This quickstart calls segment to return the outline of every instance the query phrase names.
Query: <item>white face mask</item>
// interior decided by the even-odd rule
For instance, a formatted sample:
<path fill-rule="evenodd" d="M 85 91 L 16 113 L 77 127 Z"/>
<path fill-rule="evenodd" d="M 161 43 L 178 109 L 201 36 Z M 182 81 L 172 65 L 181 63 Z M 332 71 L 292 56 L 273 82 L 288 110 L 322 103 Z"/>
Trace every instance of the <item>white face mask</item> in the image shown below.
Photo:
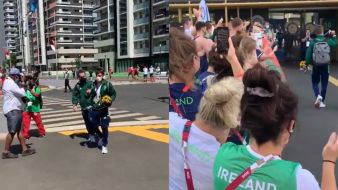
<path fill-rule="evenodd" d="M 103 78 L 104 77 L 96 77 L 96 80 L 99 82 L 101 82 Z"/>

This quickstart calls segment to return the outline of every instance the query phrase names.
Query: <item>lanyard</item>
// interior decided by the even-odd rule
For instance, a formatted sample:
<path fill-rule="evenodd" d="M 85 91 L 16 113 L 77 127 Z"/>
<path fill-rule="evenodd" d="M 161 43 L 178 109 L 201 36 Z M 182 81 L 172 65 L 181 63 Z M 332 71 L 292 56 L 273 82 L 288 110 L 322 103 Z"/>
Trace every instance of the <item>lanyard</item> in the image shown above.
<path fill-rule="evenodd" d="M 238 130 L 233 130 L 234 133 L 239 139 L 242 143 L 243 145 L 247 145 L 247 143 L 245 139 L 240 133 Z"/>
<path fill-rule="evenodd" d="M 184 162 L 184 170 L 187 187 L 188 190 L 194 190 L 193 180 L 192 177 L 191 170 L 187 162 L 187 154 L 188 142 L 190 131 L 192 125 L 192 121 L 190 121 L 188 120 L 185 124 L 184 129 L 182 135 L 182 150 Z"/>
<path fill-rule="evenodd" d="M 177 105 L 176 101 L 175 99 L 171 97 L 170 93 L 170 89 L 169 92 L 169 98 L 174 110 L 174 112 L 175 112 L 181 117 L 183 117 L 183 114 L 180 109 Z M 189 91 L 190 87 L 188 85 L 185 85 L 182 90 L 182 95 L 181 93 L 180 100 L 184 93 L 188 92 L 186 91 Z"/>
<path fill-rule="evenodd" d="M 236 179 L 229 184 L 229 186 L 224 190 L 234 190 L 242 183 L 256 170 L 264 165 L 268 162 L 274 159 L 274 156 L 271 154 L 267 156 L 261 159 L 260 159 L 254 163 L 240 174 Z"/>

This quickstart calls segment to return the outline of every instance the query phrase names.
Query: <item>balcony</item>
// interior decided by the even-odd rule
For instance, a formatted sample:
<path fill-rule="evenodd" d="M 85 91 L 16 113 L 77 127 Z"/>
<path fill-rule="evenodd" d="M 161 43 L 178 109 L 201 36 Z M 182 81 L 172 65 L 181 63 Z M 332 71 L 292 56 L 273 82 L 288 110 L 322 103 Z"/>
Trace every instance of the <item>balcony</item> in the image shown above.
<path fill-rule="evenodd" d="M 5 17 L 5 19 L 16 19 L 16 16 L 14 15 L 6 14 Z"/>
<path fill-rule="evenodd" d="M 59 10 L 55 13 L 60 14 L 71 14 L 71 12 L 69 11 L 61 11 Z"/>
<path fill-rule="evenodd" d="M 14 13 L 16 11 L 13 9 L 6 8 L 5 10 L 4 8 L 4 12 L 7 13 Z"/>
<path fill-rule="evenodd" d="M 8 37 L 13 37 L 14 38 L 18 36 L 18 34 L 8 33 L 5 35 Z"/>
<path fill-rule="evenodd" d="M 16 41 L 14 40 L 9 39 L 11 40 L 7 40 L 7 43 L 16 43 Z"/>
<path fill-rule="evenodd" d="M 135 19 L 134 21 L 134 25 L 138 25 L 145 24 L 149 23 L 149 17 L 145 17 L 140 19 Z"/>
<path fill-rule="evenodd" d="M 7 27 L 6 26 L 5 31 L 12 31 L 16 32 L 17 30 L 17 28 L 13 27 Z"/>
<path fill-rule="evenodd" d="M 72 31 L 70 30 L 59 30 L 56 32 L 65 33 L 72 33 Z"/>
<path fill-rule="evenodd" d="M 147 33 L 142 33 L 138 34 L 134 34 L 134 39 L 140 39 L 149 38 L 149 35 L 151 34 Z"/>
<path fill-rule="evenodd" d="M 94 30 L 93 33 L 96 34 L 101 33 L 102 30 L 100 29 L 96 29 L 98 30 Z"/>
<path fill-rule="evenodd" d="M 149 54 L 149 48 L 142 48 L 138 49 L 134 49 L 134 53 L 137 54 L 145 54 L 145 53 Z"/>
<path fill-rule="evenodd" d="M 16 5 L 13 3 L 11 3 L 7 1 L 7 2 L 4 3 L 4 7 L 14 7 Z"/>
<path fill-rule="evenodd" d="M 58 43 L 70 43 L 74 41 L 71 40 L 60 39 L 56 41 L 60 42 Z"/>
<path fill-rule="evenodd" d="M 5 25 L 13 25 L 11 26 L 17 25 L 17 22 L 15 21 L 5 21 Z"/>
<path fill-rule="evenodd" d="M 56 2 L 58 3 L 56 4 L 66 5 L 70 5 L 72 3 L 70 2 L 65 2 L 60 0 Z"/>
<path fill-rule="evenodd" d="M 56 21 L 56 23 L 65 24 L 71 24 L 72 22 L 71 21 L 59 20 L 60 21 Z"/>
<path fill-rule="evenodd" d="M 114 39 L 108 39 L 106 40 L 94 41 L 94 47 L 96 48 L 107 47 L 115 45 Z"/>
<path fill-rule="evenodd" d="M 164 45 L 166 46 L 155 46 L 153 50 L 154 53 L 161 53 L 168 52 L 169 48 L 169 45 Z"/>
<path fill-rule="evenodd" d="M 153 6 L 156 6 L 161 5 L 169 2 L 167 1 L 169 0 L 155 0 L 153 4 Z"/>
<path fill-rule="evenodd" d="M 134 7 L 134 12 L 145 9 L 149 7 L 149 2 L 145 2 L 138 4 L 134 5 L 134 6 L 133 9 Z"/>
<path fill-rule="evenodd" d="M 93 4 L 83 4 L 83 7 L 86 8 L 92 9 L 97 5 Z"/>

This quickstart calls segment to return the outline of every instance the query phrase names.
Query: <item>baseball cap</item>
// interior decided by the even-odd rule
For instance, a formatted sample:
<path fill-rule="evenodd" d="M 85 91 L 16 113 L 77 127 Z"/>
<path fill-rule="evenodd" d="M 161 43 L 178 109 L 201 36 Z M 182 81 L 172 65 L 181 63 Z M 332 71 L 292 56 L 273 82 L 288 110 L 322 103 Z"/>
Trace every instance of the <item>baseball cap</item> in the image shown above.
<path fill-rule="evenodd" d="M 9 75 L 20 75 L 20 73 L 19 69 L 15 68 L 11 68 L 9 72 Z"/>

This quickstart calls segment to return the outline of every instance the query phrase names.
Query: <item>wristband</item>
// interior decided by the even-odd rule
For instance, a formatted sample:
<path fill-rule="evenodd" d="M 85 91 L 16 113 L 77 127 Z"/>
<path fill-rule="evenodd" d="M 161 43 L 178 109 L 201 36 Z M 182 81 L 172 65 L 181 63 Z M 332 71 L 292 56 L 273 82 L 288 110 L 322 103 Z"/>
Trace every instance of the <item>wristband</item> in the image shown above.
<path fill-rule="evenodd" d="M 336 164 L 336 162 L 329 160 L 323 160 L 323 162 L 327 162 L 331 163 Z"/>

